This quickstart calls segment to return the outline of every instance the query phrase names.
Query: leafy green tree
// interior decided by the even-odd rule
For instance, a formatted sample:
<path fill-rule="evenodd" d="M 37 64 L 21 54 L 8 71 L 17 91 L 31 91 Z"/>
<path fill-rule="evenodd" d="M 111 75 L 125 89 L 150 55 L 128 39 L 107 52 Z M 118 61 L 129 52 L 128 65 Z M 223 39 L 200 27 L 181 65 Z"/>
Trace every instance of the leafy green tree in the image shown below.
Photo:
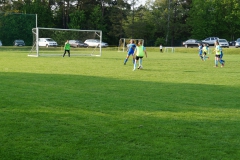
<path fill-rule="evenodd" d="M 145 6 L 138 5 L 141 0 L 116 0 L 117 4 L 112 3 L 113 0 L 50 0 L 46 1 L 38 0 L 33 1 L 29 0 L 10 1 L 4 0 L 0 0 L 0 12 L 17 13 L 38 14 L 38 27 L 56 28 L 91 29 L 103 31 L 103 39 L 112 44 L 118 44 L 119 38 L 143 38 L 145 41 L 145 45 L 158 45 L 165 39 L 165 45 L 180 45 L 182 41 L 190 38 L 203 39 L 210 36 L 216 36 L 223 38 L 234 40 L 240 36 L 240 9 L 239 0 L 180 0 L 148 0 Z M 31 28 L 35 28 L 30 23 L 19 32 L 15 26 L 23 26 L 23 20 L 10 18 L 6 19 L 2 16 L 0 19 L 0 39 L 6 39 L 7 43 L 12 45 L 13 38 L 21 37 L 31 39 Z M 28 44 L 32 40 L 26 40 Z M 4 25 L 8 23 L 8 28 Z"/>
<path fill-rule="evenodd" d="M 221 38 L 230 39 L 234 39 L 235 35 L 239 35 L 239 31 L 238 29 L 240 26 L 239 20 L 240 14 L 240 9 L 239 2 L 236 0 L 225 0 L 221 1 L 217 0 L 207 0 L 203 1 L 199 0 L 193 0 L 193 4 L 189 14 L 188 23 L 191 27 L 192 29 L 192 33 L 191 31 L 192 36 L 199 39 L 203 39 L 210 36 L 216 36 Z"/>
<path fill-rule="evenodd" d="M 16 39 L 21 39 L 25 41 L 26 45 L 32 45 L 32 28 L 35 28 L 36 26 L 36 16 L 34 15 L 25 14 L 11 13 L 1 13 L 0 16 L 0 28 L 1 32 L 0 33 L 0 37 L 4 44 L 5 45 L 13 45 L 13 41 Z"/>
<path fill-rule="evenodd" d="M 223 36 L 224 37 L 230 40 L 236 40 L 236 38 L 240 37 L 240 29 L 239 31 L 240 25 L 240 8 L 239 1 L 237 0 L 223 0 L 222 2 L 222 6 L 223 6 L 221 10 L 222 12 L 223 17 L 222 18 L 222 22 L 220 25 L 225 29 L 222 34 Z"/>
<path fill-rule="evenodd" d="M 76 11 L 70 14 L 70 21 L 68 27 L 69 25 L 69 28 L 77 29 L 81 29 L 82 25 L 83 27 L 85 22 L 86 22 L 86 18 L 85 14 L 83 10 L 76 10 Z"/>
<path fill-rule="evenodd" d="M 124 31 L 122 25 L 124 17 L 123 11 L 121 9 L 114 7 L 109 7 L 106 12 L 110 14 L 107 16 L 105 16 L 105 22 L 110 25 L 108 25 L 106 26 L 107 32 L 108 37 L 113 40 L 110 41 L 114 41 L 114 44 L 117 44 L 118 40 L 124 36 Z"/>
<path fill-rule="evenodd" d="M 38 27 L 42 27 L 51 28 L 55 27 L 54 21 L 53 14 L 51 10 L 47 4 L 49 4 L 48 3 L 37 1 L 32 3 L 26 4 L 22 7 L 22 12 L 30 14 L 37 14 L 38 22 Z"/>
<path fill-rule="evenodd" d="M 88 20 L 88 24 L 90 24 L 89 29 L 100 30 L 104 30 L 105 28 L 104 21 L 100 7 L 101 6 L 95 6 L 92 11 L 90 15 Z"/>
<path fill-rule="evenodd" d="M 153 2 L 150 1 L 148 2 L 150 7 L 149 12 L 149 16 L 148 16 L 151 20 L 155 27 L 155 39 L 165 37 L 166 43 L 166 44 L 171 45 L 181 45 L 181 39 L 184 37 L 181 35 L 185 35 L 187 29 L 188 30 L 189 30 L 189 26 L 186 22 L 186 18 L 189 10 L 186 8 L 191 8 L 189 7 L 191 3 L 191 2 L 183 0 L 156 0 Z M 152 4 L 151 6 L 150 4 L 151 2 Z"/>
<path fill-rule="evenodd" d="M 107 35 L 105 35 L 107 38 L 108 43 L 112 45 L 118 45 L 119 41 L 120 38 L 124 38 L 126 37 L 124 28 L 123 27 L 124 20 L 125 20 L 128 14 L 129 10 L 130 7 L 128 3 L 127 3 L 122 0 L 118 0 L 117 3 L 118 4 L 113 5 L 111 0 L 106 8 L 105 7 L 104 14 L 104 21 L 106 25 L 106 31 Z"/>

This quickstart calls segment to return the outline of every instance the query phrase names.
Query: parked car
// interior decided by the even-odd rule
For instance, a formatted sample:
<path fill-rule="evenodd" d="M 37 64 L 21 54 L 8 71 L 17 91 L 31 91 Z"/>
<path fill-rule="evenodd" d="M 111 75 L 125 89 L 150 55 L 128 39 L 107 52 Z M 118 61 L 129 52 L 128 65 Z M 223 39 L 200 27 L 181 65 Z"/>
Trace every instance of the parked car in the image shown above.
<path fill-rule="evenodd" d="M 240 39 L 239 37 L 236 41 L 235 46 L 236 48 L 240 47 Z"/>
<path fill-rule="evenodd" d="M 224 48 L 224 47 L 229 48 L 229 44 L 227 40 L 225 39 L 218 39 L 219 45 Z"/>
<path fill-rule="evenodd" d="M 69 40 L 69 43 L 71 47 L 88 47 L 88 44 L 85 43 L 79 40 Z"/>
<path fill-rule="evenodd" d="M 217 37 L 209 37 L 201 41 L 207 43 L 209 44 L 209 46 L 212 45 L 213 46 L 216 41 L 216 40 L 220 39 Z"/>
<path fill-rule="evenodd" d="M 25 46 L 25 42 L 24 41 L 19 39 L 20 40 L 14 40 L 13 45 L 16 46 Z"/>
<path fill-rule="evenodd" d="M 194 39 L 190 39 L 188 40 L 183 42 L 183 46 L 187 47 L 185 48 L 192 47 L 198 47 L 198 44 L 204 44 L 208 45 L 208 43 L 203 42 L 200 40 Z"/>
<path fill-rule="evenodd" d="M 89 47 L 100 47 L 100 40 L 96 39 L 87 39 L 87 41 L 86 39 L 84 43 L 88 44 Z M 101 47 L 108 47 L 108 43 L 102 42 L 101 43 Z"/>
<path fill-rule="evenodd" d="M 0 46 L 2 46 L 2 41 L 0 39 Z"/>
<path fill-rule="evenodd" d="M 229 42 L 229 46 L 235 46 L 236 41 L 229 41 L 228 44 Z"/>
<path fill-rule="evenodd" d="M 51 38 L 39 38 L 38 43 L 39 46 L 50 47 L 57 47 L 58 45 L 56 41 L 55 41 Z"/>

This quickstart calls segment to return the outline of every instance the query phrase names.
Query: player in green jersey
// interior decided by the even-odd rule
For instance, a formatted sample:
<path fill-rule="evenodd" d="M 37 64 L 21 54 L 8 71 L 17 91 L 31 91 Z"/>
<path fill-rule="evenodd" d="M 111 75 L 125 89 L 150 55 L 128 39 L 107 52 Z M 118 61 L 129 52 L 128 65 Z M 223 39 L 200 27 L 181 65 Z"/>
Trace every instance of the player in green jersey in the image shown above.
<path fill-rule="evenodd" d="M 139 59 L 139 64 L 138 69 L 143 69 L 142 62 L 142 58 L 144 57 L 144 53 L 147 59 L 147 55 L 146 48 L 143 46 L 141 41 L 139 41 L 137 46 L 136 47 L 134 54 L 135 59 L 134 66 L 133 72 L 136 68 L 136 66 Z"/>
<path fill-rule="evenodd" d="M 69 58 L 70 56 L 70 46 L 69 41 L 68 39 L 65 43 L 64 47 L 64 51 L 63 58 L 65 55 L 67 51 L 68 53 Z"/>

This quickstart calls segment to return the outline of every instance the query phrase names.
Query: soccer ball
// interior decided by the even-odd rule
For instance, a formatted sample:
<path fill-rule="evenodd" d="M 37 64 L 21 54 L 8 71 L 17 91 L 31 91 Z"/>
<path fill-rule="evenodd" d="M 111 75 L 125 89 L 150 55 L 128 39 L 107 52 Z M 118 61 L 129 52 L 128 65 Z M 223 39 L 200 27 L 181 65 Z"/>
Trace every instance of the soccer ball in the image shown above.
<path fill-rule="evenodd" d="M 141 69 L 139 70 L 143 69 L 143 66 L 139 66 L 138 69 Z"/>

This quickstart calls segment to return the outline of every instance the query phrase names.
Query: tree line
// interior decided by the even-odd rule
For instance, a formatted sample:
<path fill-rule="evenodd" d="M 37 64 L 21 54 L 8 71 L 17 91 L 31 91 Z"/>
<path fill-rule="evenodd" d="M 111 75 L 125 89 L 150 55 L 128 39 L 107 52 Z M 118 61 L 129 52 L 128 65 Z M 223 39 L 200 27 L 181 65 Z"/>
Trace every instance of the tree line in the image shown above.
<path fill-rule="evenodd" d="M 21 19 L 6 18 L 6 13 L 38 14 L 38 27 L 71 29 L 94 30 L 102 30 L 103 34 L 103 41 L 107 42 L 111 45 L 118 45 L 119 39 L 124 38 L 144 39 L 145 46 L 158 46 L 161 44 L 171 46 L 177 46 L 182 44 L 182 42 L 190 38 L 200 39 L 201 40 L 211 36 L 215 36 L 220 38 L 224 38 L 228 40 L 235 40 L 240 37 L 240 9 L 239 0 L 152 0 L 147 0 L 146 5 L 141 5 L 139 0 L 22 0 L 14 1 L 0 0 L 0 39 L 4 39 L 8 44 L 12 43 L 12 38 L 31 36 L 32 32 L 28 33 L 30 29 L 35 27 L 33 22 L 23 22 L 30 25 L 20 32 L 16 30 L 21 24 Z M 31 43 L 30 41 L 26 43 Z"/>

